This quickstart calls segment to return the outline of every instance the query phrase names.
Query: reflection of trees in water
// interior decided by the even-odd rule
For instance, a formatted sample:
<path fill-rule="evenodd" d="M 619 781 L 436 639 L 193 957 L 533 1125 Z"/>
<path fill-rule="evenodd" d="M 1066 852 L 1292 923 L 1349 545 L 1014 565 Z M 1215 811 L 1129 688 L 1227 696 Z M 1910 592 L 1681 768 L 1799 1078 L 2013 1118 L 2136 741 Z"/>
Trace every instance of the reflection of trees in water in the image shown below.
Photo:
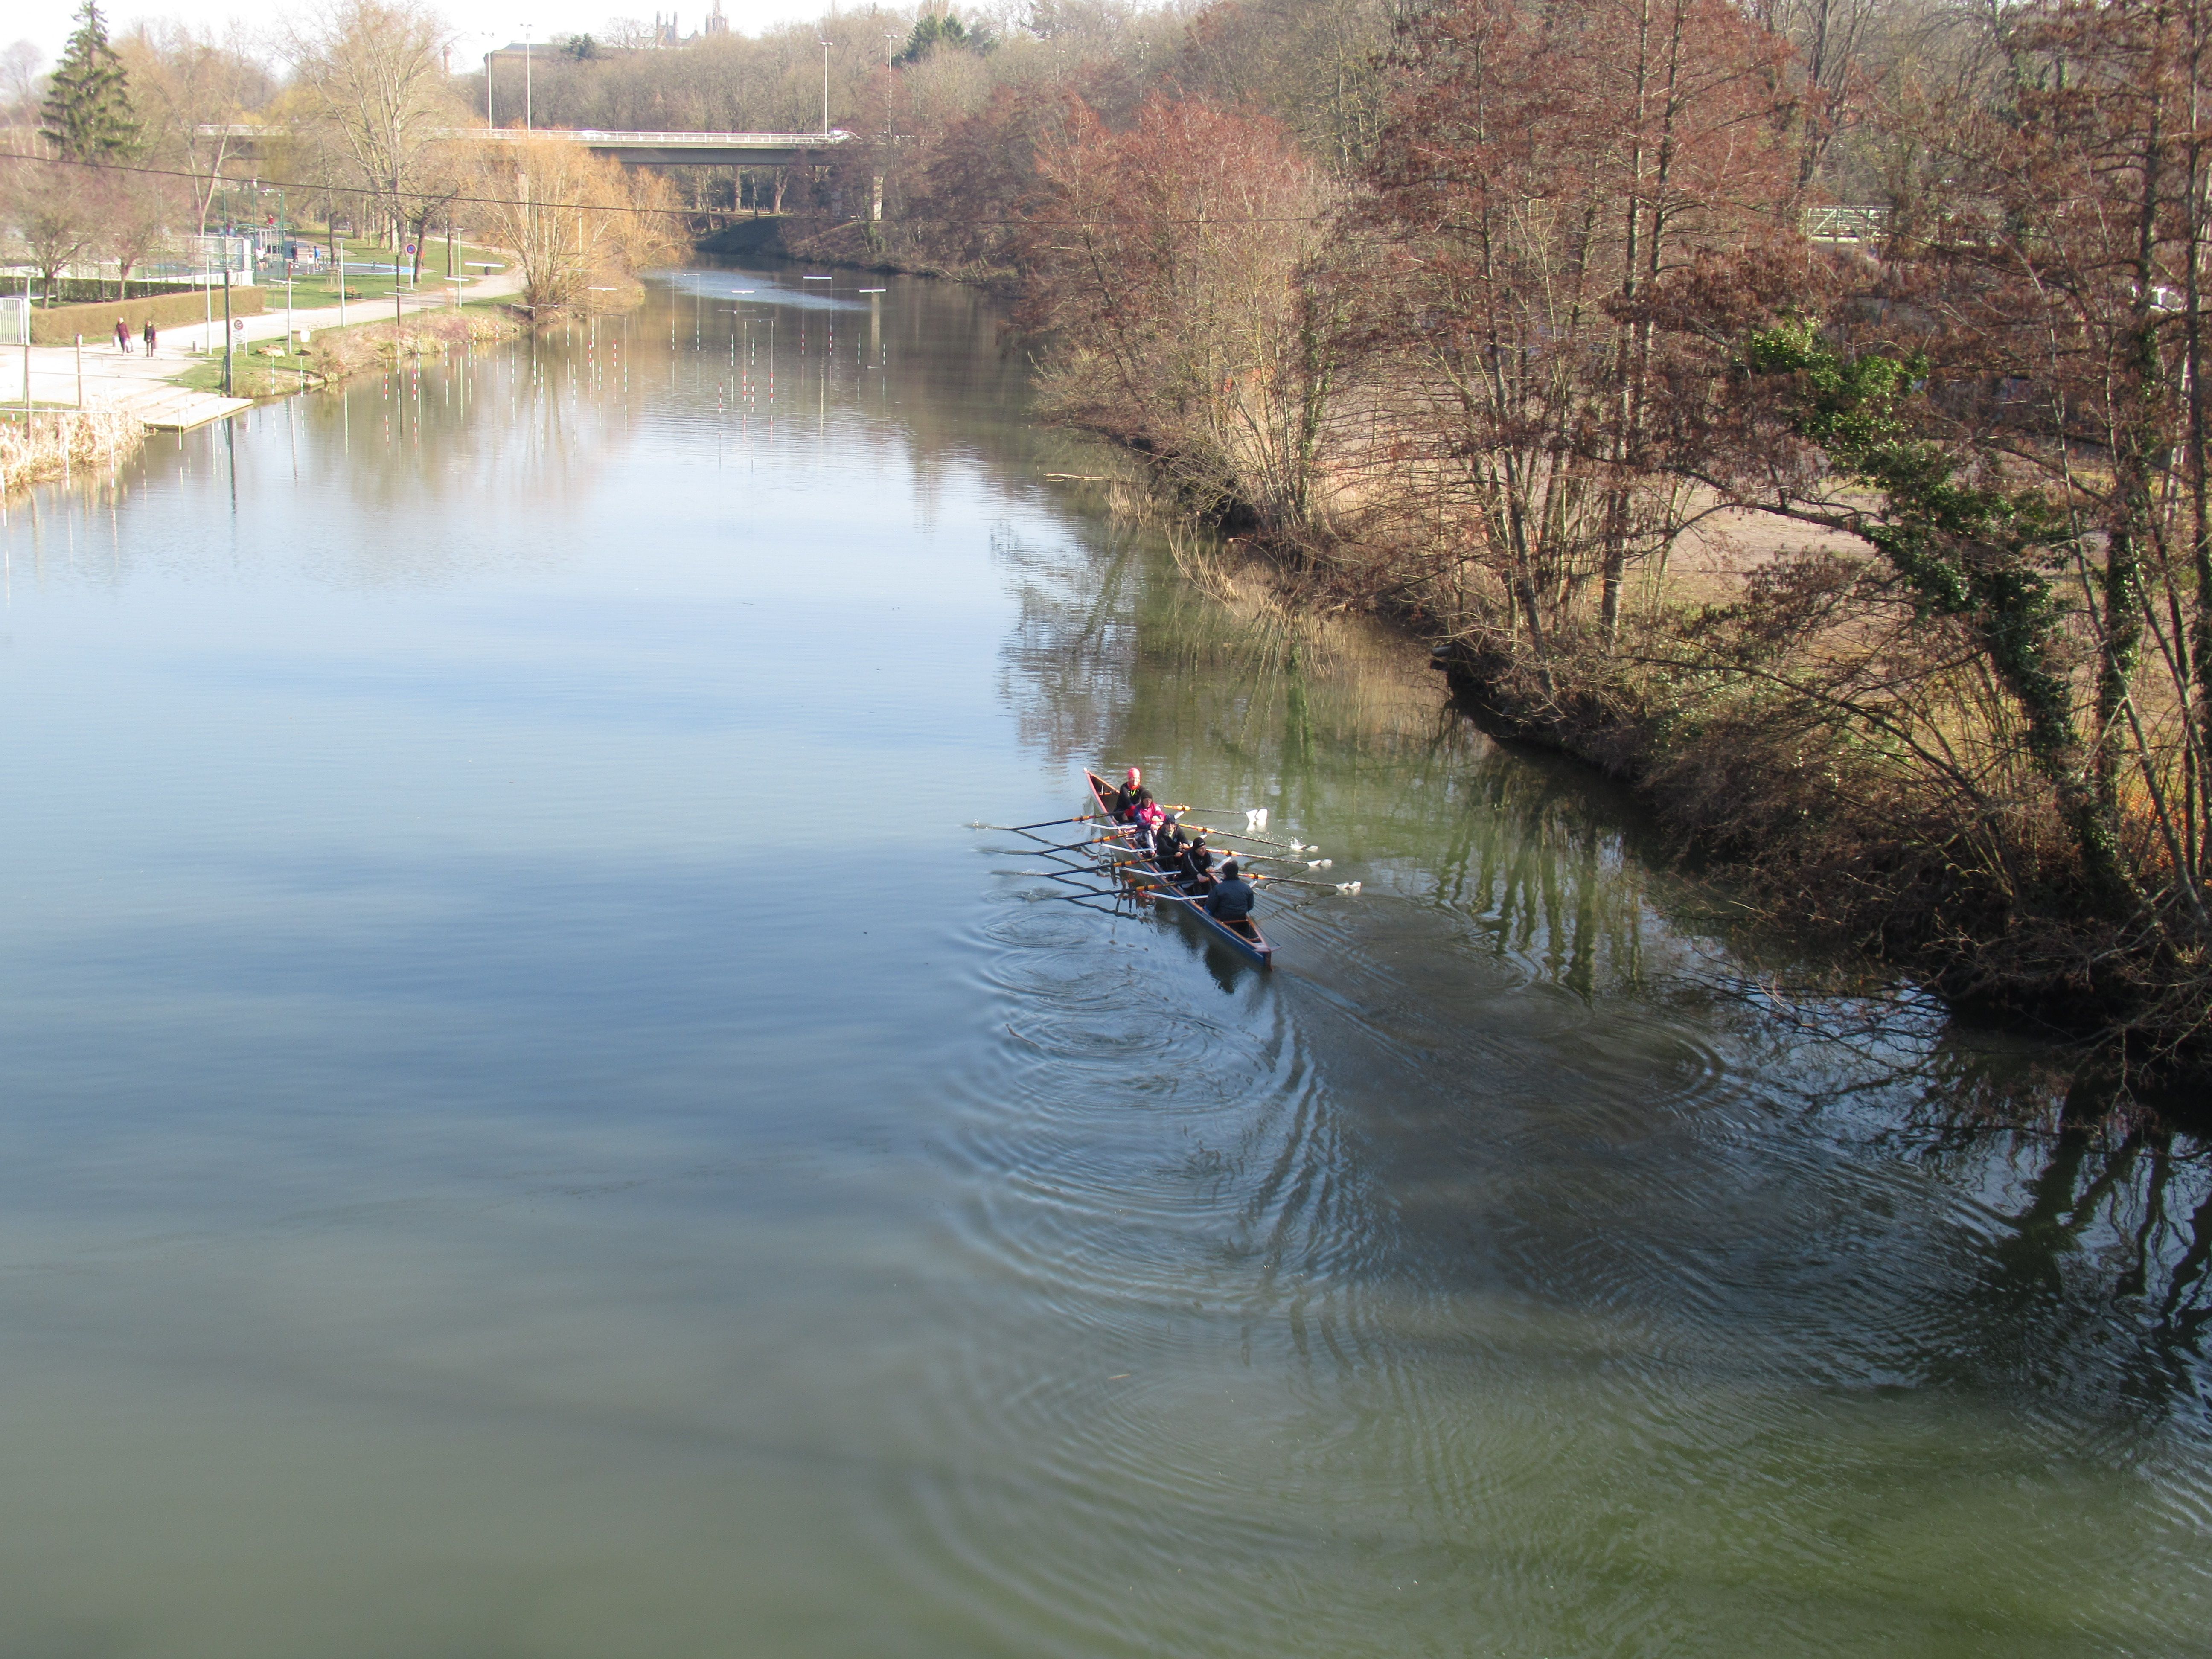
<path fill-rule="evenodd" d="M 2089 1071 L 2067 1076 L 2003 1049 L 1981 1052 L 1945 1031 L 1917 1058 L 1901 1053 L 1887 1069 L 1861 1060 L 1844 1069 L 1864 1079 L 1864 1102 L 1844 1109 L 1867 1137 L 1942 1173 L 1948 1183 L 1976 1194 L 1990 1218 L 1986 1247 L 1972 1276 L 1958 1288 L 1956 1317 L 1973 1319 L 1998 1363 L 2063 1390 L 2079 1377 L 2142 1403 L 2185 1401 L 2193 1413 L 2212 1405 L 2203 1360 L 2212 1251 L 2212 1151 L 2200 1137 L 2122 1099 L 2110 1076 Z"/>
<path fill-rule="evenodd" d="M 298 463 L 302 483 L 387 527 L 389 533 L 345 538 L 343 544 L 372 581 L 413 581 L 493 564 L 534 562 L 546 545 L 532 526 L 560 517 L 595 490 L 627 447 L 648 393 L 629 362 L 619 323 L 469 350 L 352 380 L 331 395 L 298 400 Z"/>
<path fill-rule="evenodd" d="M 1146 763 L 1170 799 L 1261 805 L 1343 860 L 1337 872 L 1421 902 L 1389 914 L 1407 940 L 1439 916 L 1458 929 L 1456 949 L 1508 957 L 1524 975 L 1590 997 L 1627 996 L 1662 1005 L 1686 1025 L 1727 1041 L 1734 1071 L 1849 1143 L 1937 1170 L 1988 1218 L 1983 1249 L 1929 1277 L 1917 1316 L 1954 1334 L 1954 1381 L 1993 1386 L 2025 1380 L 2100 1410 L 2115 1384 L 2149 1402 L 2204 1399 L 2201 1360 L 2212 1263 L 2212 1152 L 2196 1138 L 2124 1111 L 2114 1085 L 2045 1043 L 1963 1026 L 1931 997 L 1869 981 L 1854 963 L 1810 960 L 1770 935 L 1729 931 L 1723 900 L 1643 860 L 1627 802 L 1581 767 L 1501 747 L 1449 708 L 1424 662 L 1401 639 L 1353 622 L 1290 617 L 1256 592 L 1189 579 L 1157 532 L 1099 515 L 1057 547 L 1001 541 L 1020 617 L 1003 653 L 1002 693 L 1018 713 L 1023 738 L 1054 762 Z"/>
<path fill-rule="evenodd" d="M 416 580 L 447 569 L 544 556 L 532 523 L 556 524 L 601 489 L 642 438 L 680 444 L 711 457 L 696 485 L 741 514 L 748 486 L 737 467 L 747 447 L 777 442 L 779 462 L 804 461 L 805 443 L 879 418 L 884 443 L 903 447 L 924 502 L 960 469 L 988 465 L 1036 489 L 1034 460 L 1067 441 L 1028 425 L 1024 361 L 1001 342 L 996 313 L 981 295 L 945 284 L 903 283 L 887 310 L 802 311 L 653 283 L 639 309 L 356 379 L 334 394 L 297 400 L 301 479 L 402 532 L 362 544 L 376 580 Z M 451 531 L 407 521 L 411 514 L 435 514 Z M 496 514 L 497 534 L 485 534 L 486 507 Z"/>
<path fill-rule="evenodd" d="M 1356 854 L 1334 874 L 1437 903 L 1534 972 L 1589 994 L 1601 981 L 1641 981 L 1650 908 L 1645 867 L 1623 854 L 1619 827 L 1601 811 L 1588 780 L 1509 754 L 1446 706 L 1438 680 L 1402 638 L 1358 619 L 1299 615 L 1275 603 L 1258 584 L 1186 580 L 1158 532 L 1100 518 L 1076 544 L 1042 549 L 1006 539 L 999 549 L 1021 609 L 1000 680 L 1024 737 L 1056 763 L 1150 763 L 1166 799 L 1218 807 L 1267 805 L 1279 824 L 1323 842 L 1329 854 Z"/>

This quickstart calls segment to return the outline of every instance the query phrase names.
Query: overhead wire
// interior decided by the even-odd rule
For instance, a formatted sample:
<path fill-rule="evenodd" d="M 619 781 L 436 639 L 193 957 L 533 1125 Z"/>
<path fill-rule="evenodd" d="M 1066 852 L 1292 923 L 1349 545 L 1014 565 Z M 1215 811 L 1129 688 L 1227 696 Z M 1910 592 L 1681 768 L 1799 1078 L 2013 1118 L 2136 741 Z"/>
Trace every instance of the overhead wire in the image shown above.
<path fill-rule="evenodd" d="M 228 184 L 365 198 L 427 201 L 459 204 L 629 214 L 669 217 L 754 217 L 757 210 L 744 208 L 667 207 L 536 200 L 496 196 L 477 196 L 412 189 L 270 179 L 240 179 L 185 170 L 118 162 L 94 162 L 0 150 L 0 161 L 188 179 L 198 184 L 213 176 Z M 1322 223 L 1332 215 L 1167 216 L 1145 219 L 1057 219 L 1048 222 L 1066 228 L 1140 228 L 1164 224 Z M 1037 223 L 1032 220 L 1002 218 L 968 218 L 963 222 L 1003 227 Z"/>

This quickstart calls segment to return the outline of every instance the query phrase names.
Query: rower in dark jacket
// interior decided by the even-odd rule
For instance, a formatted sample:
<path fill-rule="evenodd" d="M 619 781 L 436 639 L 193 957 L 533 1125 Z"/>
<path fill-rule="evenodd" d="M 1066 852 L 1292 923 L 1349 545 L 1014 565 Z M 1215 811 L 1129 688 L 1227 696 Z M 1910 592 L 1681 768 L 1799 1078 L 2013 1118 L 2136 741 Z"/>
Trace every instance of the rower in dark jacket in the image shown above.
<path fill-rule="evenodd" d="M 1181 860 L 1180 884 L 1185 891 L 1194 896 L 1203 892 L 1214 880 L 1212 871 L 1214 855 L 1205 842 L 1206 830 L 1200 828 L 1183 848 Z"/>
<path fill-rule="evenodd" d="M 1237 862 L 1232 859 L 1223 866 L 1220 882 L 1206 902 L 1206 915 L 1219 921 L 1231 922 L 1245 921 L 1250 915 L 1255 900 L 1253 890 L 1242 877 Z"/>
<path fill-rule="evenodd" d="M 1165 871 L 1171 872 L 1180 866 L 1183 849 L 1187 843 L 1176 813 L 1167 813 L 1153 836 L 1153 852 L 1155 859 Z"/>

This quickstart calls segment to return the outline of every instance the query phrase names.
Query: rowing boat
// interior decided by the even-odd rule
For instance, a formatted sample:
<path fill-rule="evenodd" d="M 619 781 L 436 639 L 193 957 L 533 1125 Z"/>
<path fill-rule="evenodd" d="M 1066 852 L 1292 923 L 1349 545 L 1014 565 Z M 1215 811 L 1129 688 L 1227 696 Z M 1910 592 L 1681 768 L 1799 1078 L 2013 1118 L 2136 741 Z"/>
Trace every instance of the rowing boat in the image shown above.
<path fill-rule="evenodd" d="M 1213 936 L 1262 967 L 1271 967 L 1273 949 L 1252 920 L 1225 921 L 1209 915 L 1203 904 L 1181 893 L 1164 868 L 1152 858 L 1135 854 L 1132 850 L 1127 856 L 1117 855 L 1117 870 L 1135 890 L 1189 917 Z M 1086 771 L 1087 784 L 1099 812 L 1110 822 L 1113 787 L 1097 774 Z"/>

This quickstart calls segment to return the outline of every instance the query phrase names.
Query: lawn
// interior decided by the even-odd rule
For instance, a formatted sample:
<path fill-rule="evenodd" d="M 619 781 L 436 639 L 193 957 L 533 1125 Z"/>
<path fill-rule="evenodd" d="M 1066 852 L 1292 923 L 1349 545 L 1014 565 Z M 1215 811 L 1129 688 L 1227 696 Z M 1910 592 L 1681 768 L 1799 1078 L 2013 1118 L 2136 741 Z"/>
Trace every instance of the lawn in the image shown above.
<path fill-rule="evenodd" d="M 448 272 L 447 244 L 443 236 L 433 236 L 424 246 L 420 284 L 410 286 L 402 278 L 398 286 L 410 294 L 435 293 L 450 274 L 473 278 L 506 270 L 510 259 L 502 253 L 455 241 L 453 257 L 456 270 Z M 390 300 L 396 281 L 391 269 L 395 256 L 380 242 L 348 239 L 343 241 L 345 264 L 345 297 L 348 302 Z M 291 283 L 291 302 L 295 310 L 327 307 L 337 303 L 337 276 L 325 258 L 324 270 L 314 275 L 298 275 Z M 281 264 L 264 269 L 260 276 L 269 313 L 282 312 L 286 283 Z M 328 249 L 328 238 L 312 238 L 302 229 L 299 237 Z M 402 255 L 402 265 L 412 264 Z"/>

